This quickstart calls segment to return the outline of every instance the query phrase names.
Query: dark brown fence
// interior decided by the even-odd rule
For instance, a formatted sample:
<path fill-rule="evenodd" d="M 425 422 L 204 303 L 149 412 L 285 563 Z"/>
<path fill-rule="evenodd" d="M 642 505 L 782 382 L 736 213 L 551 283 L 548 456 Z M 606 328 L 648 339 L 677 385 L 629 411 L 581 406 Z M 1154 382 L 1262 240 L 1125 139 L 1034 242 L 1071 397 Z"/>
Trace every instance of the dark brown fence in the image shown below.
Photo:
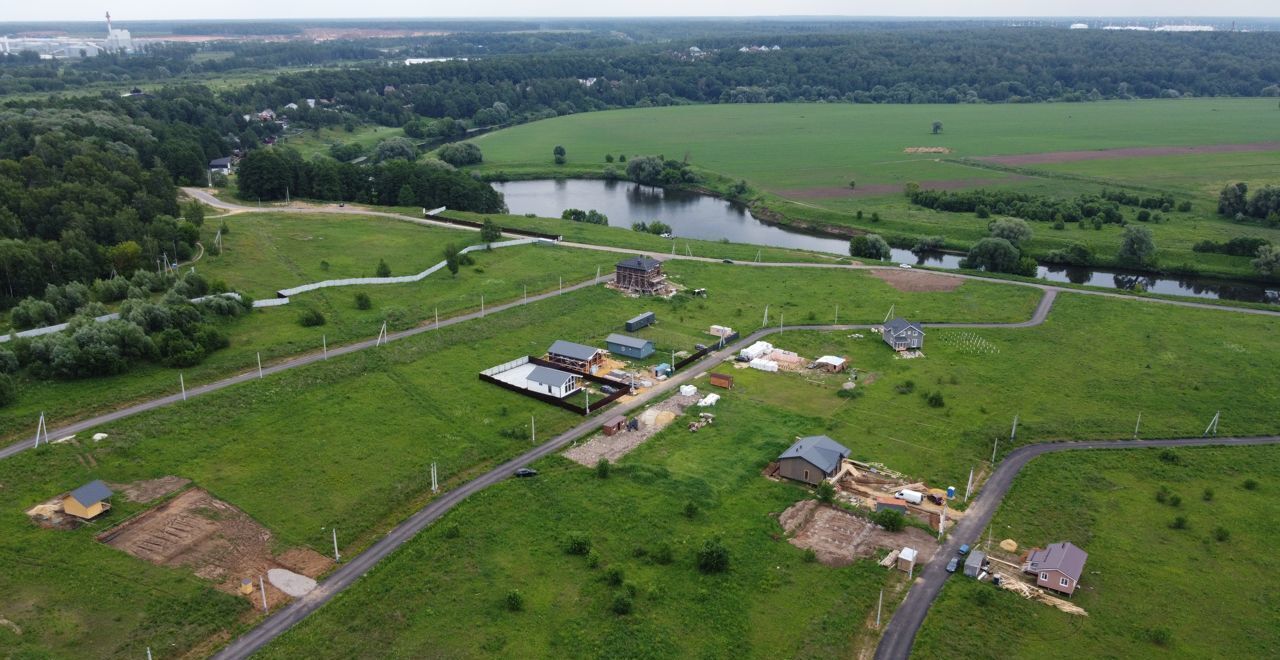
<path fill-rule="evenodd" d="M 504 389 L 536 399 L 543 402 L 563 408 L 579 415 L 585 416 L 603 409 L 621 397 L 628 393 L 629 388 L 624 384 L 614 380 L 590 374 L 573 372 L 584 380 L 614 386 L 618 390 L 601 399 L 591 402 L 589 411 L 584 407 L 573 404 L 551 395 L 533 391 L 508 383 L 483 373 L 478 374 L 480 380 L 496 385 Z M 563 367 L 540 358 L 529 357 L 529 363 L 564 371 Z"/>
<path fill-rule="evenodd" d="M 518 235 L 557 241 L 561 240 L 563 236 L 528 230 L 515 228 L 501 227 L 502 231 L 508 233 Z M 461 226 L 476 228 L 478 229 L 483 227 L 483 223 L 453 218 L 431 214 L 424 214 L 424 217 L 431 220 Z"/>
<path fill-rule="evenodd" d="M 679 371 L 684 367 L 700 359 L 706 355 L 725 346 L 739 339 L 740 334 L 736 332 L 731 335 L 716 341 L 715 343 L 697 351 L 689 356 L 681 360 L 673 366 L 675 371 Z"/>

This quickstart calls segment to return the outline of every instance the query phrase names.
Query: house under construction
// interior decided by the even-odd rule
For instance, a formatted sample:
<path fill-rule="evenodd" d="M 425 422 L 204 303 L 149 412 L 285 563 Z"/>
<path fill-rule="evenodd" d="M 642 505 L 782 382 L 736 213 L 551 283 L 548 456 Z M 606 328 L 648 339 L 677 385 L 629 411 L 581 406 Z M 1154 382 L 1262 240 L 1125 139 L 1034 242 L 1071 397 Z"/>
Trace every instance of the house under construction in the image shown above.
<path fill-rule="evenodd" d="M 666 292 L 668 287 L 660 262 L 646 256 L 639 256 L 630 258 L 617 263 L 614 286 L 623 292 L 643 295 L 658 295 Z"/>

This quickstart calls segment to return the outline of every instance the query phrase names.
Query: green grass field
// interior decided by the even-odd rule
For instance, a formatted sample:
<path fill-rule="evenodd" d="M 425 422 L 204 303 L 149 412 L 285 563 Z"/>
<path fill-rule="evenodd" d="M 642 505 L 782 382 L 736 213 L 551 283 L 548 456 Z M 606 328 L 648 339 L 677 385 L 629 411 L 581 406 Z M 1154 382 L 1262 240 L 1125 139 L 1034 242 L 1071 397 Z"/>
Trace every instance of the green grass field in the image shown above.
<path fill-rule="evenodd" d="M 266 658 L 380 656 L 411 657 L 847 657 L 881 586 L 906 580 L 864 561 L 841 569 L 805 561 L 802 551 L 786 543 L 775 515 L 806 494 L 804 489 L 763 479 L 759 472 L 793 435 L 821 430 L 823 420 L 783 409 L 761 406 L 729 392 L 716 409 L 717 423 L 692 437 L 678 422 L 621 461 L 607 480 L 597 479 L 592 471 L 558 457 L 540 461 L 538 478 L 508 481 L 473 497 L 419 536 L 358 585 L 266 649 Z M 693 554 L 705 539 L 720 536 L 732 555 L 729 573 L 705 576 L 696 569 Z M 587 533 L 601 564 L 595 568 L 562 550 L 565 537 L 575 532 Z M 616 595 L 630 588 L 636 590 L 633 613 L 621 616 L 609 610 Z M 508 612 L 503 601 L 511 589 L 522 593 L 525 611 Z M 672 549 L 674 561 L 666 566 L 652 557 L 664 543 Z M 623 585 L 613 586 L 604 579 L 609 571 L 621 570 Z M 682 513 L 689 501 L 700 510 L 691 520 Z"/>
<path fill-rule="evenodd" d="M 342 128 L 329 128 L 305 130 L 298 134 L 293 134 L 282 140 L 280 144 L 297 150 L 307 160 L 320 155 L 328 156 L 330 147 L 336 144 L 358 144 L 365 148 L 366 155 L 370 154 L 379 142 L 396 137 L 404 137 L 403 129 L 382 126 L 364 125 L 349 133 Z"/>
<path fill-rule="evenodd" d="M 1274 141 L 1274 104 L 1258 98 L 1063 104 L 910 106 L 810 105 L 706 105 L 585 113 L 527 124 L 476 138 L 486 157 L 479 171 L 517 177 L 601 175 L 605 154 L 659 154 L 687 161 L 712 177 L 711 188 L 741 177 L 760 193 L 758 201 L 793 226 L 848 226 L 909 242 L 913 236 L 942 235 L 953 248 L 963 249 L 985 235 L 987 222 L 967 214 L 941 213 L 911 206 L 897 191 L 909 180 L 961 188 L 1008 187 L 1065 198 L 1111 186 L 1170 191 L 1194 202 L 1191 213 L 1171 213 L 1169 223 L 1153 226 L 1160 265 L 1167 268 L 1190 263 L 1205 272 L 1229 277 L 1254 275 L 1246 257 L 1203 256 L 1189 249 L 1199 239 L 1225 240 L 1238 235 L 1259 235 L 1280 243 L 1280 231 L 1233 224 L 1215 215 L 1216 193 L 1226 183 L 1245 180 L 1255 187 L 1280 182 L 1277 153 L 1138 158 L 1041 165 L 1019 175 L 953 161 L 980 156 L 1150 146 L 1187 146 Z M 1101 263 L 1115 263 L 1120 228 L 1053 231 L 1048 223 L 1033 223 L 1037 234 L 1028 247 L 1037 256 L 1078 241 L 1093 246 Z M 566 146 L 567 165 L 552 165 L 549 145 Z M 906 147 L 947 147 L 951 154 L 906 154 Z M 933 119 L 944 122 L 943 134 L 930 134 Z M 879 223 L 869 222 L 872 211 L 882 216 Z"/>
<path fill-rule="evenodd" d="M 1274 522 L 1280 514 L 1275 492 L 1280 479 L 1280 447 L 1176 449 L 1166 453 L 1155 449 L 1057 454 L 1034 459 L 1018 477 L 991 525 L 995 539 L 1014 538 L 1023 547 L 1068 539 L 1090 553 L 1074 602 L 1090 614 L 1079 618 L 957 575 L 948 581 L 916 640 L 914 655 L 923 659 L 942 656 L 1004 658 L 1051 657 L 1273 657 L 1280 653 L 1280 638 L 1274 582 L 1268 578 L 1269 560 L 1280 537 Z M 1182 498 L 1179 507 L 1157 502 L 1154 495 L 1162 486 Z M 1187 518 L 1187 529 L 1169 528 L 1177 515 Z M 1219 540 L 1214 532 L 1220 527 L 1228 532 L 1228 540 Z M 1242 487 L 1249 478 L 1260 484 L 1255 491 Z"/>

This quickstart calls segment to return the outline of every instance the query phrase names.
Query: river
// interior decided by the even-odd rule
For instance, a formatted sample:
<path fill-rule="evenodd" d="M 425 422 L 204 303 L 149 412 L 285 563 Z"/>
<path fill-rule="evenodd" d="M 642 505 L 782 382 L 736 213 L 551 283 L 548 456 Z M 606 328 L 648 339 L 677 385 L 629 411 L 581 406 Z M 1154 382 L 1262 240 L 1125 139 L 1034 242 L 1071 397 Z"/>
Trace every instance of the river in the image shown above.
<path fill-rule="evenodd" d="M 753 217 L 745 206 L 703 194 L 645 186 L 623 181 L 587 180 L 571 179 L 520 181 L 492 184 L 504 196 L 511 213 L 558 217 L 566 209 L 596 210 L 607 215 L 611 226 L 630 227 L 633 222 L 659 220 L 671 226 L 676 237 L 710 240 L 726 239 L 739 243 L 810 250 L 848 255 L 848 239 L 811 234 L 766 224 Z M 1104 288 L 1132 290 L 1140 286 L 1151 292 L 1205 298 L 1280 303 L 1280 288 L 1269 288 L 1253 283 L 1197 277 L 1170 277 L 1117 269 L 1052 266 L 1042 264 L 1038 270 L 1039 277 L 1048 281 L 1081 284 Z M 962 256 L 939 252 L 918 255 L 907 250 L 893 249 L 892 261 L 956 269 Z"/>

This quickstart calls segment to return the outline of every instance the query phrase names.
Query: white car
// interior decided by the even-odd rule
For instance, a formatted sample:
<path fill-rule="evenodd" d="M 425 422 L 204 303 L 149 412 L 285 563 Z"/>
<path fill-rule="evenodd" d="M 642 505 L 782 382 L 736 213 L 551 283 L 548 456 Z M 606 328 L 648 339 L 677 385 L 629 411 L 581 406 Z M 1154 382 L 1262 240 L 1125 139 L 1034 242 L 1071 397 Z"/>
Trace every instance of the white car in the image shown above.
<path fill-rule="evenodd" d="M 899 266 L 904 269 L 910 269 L 913 267 L 909 264 L 905 263 L 900 263 Z"/>

